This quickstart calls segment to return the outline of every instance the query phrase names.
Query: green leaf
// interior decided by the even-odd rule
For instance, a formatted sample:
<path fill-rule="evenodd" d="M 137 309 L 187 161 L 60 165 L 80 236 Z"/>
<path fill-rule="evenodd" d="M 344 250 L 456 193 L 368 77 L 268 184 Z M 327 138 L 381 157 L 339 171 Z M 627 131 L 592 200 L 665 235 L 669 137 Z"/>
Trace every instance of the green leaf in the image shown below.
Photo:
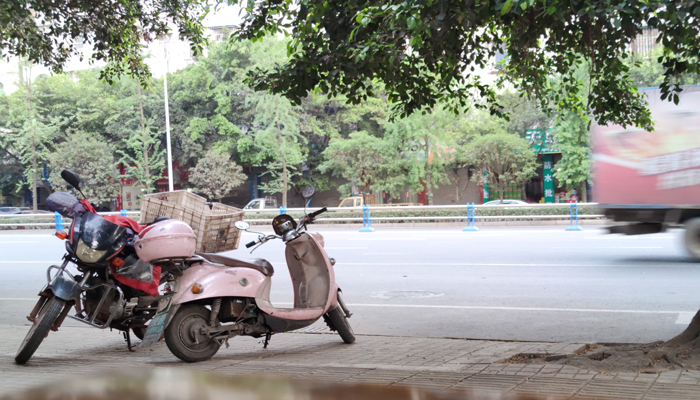
<path fill-rule="evenodd" d="M 550 15 L 554 14 L 556 11 L 557 10 L 555 6 L 549 6 L 547 9 L 547 13 Z"/>
<path fill-rule="evenodd" d="M 505 0 L 507 1 L 503 4 L 503 8 L 501 10 L 501 15 L 504 15 L 510 11 L 511 7 L 511 0 Z"/>

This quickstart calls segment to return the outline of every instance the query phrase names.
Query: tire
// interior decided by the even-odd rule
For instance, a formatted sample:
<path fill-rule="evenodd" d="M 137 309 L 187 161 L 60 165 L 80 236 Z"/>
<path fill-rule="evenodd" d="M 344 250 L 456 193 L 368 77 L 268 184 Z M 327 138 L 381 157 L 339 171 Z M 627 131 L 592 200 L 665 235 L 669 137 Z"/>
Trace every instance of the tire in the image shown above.
<path fill-rule="evenodd" d="M 136 327 L 132 327 L 131 329 L 133 333 L 139 340 L 143 340 L 144 337 L 148 326 L 138 326 Z"/>
<path fill-rule="evenodd" d="M 684 240 L 686 249 L 690 254 L 696 261 L 700 261 L 700 218 L 694 218 L 686 221 L 685 225 L 686 231 L 685 230 Z"/>
<path fill-rule="evenodd" d="M 214 340 L 197 333 L 198 328 L 209 325 L 210 310 L 202 305 L 192 304 L 187 305 L 183 305 L 177 312 L 165 330 L 164 335 L 166 343 L 172 354 L 181 360 L 189 363 L 210 360 L 218 351 L 221 345 Z M 199 344 L 195 343 L 199 340 Z"/>
<path fill-rule="evenodd" d="M 15 358 L 16 364 L 25 364 L 32 356 L 47 335 L 51 327 L 64 308 L 66 303 L 65 301 L 56 297 L 52 297 L 45 302 L 42 308 L 39 312 L 33 324 L 19 348 Z"/>
<path fill-rule="evenodd" d="M 324 316 L 325 321 L 331 330 L 337 331 L 340 336 L 346 344 L 351 344 L 355 342 L 355 338 L 354 333 L 345 316 L 342 310 L 339 307 L 332 310 L 329 310 Z"/>

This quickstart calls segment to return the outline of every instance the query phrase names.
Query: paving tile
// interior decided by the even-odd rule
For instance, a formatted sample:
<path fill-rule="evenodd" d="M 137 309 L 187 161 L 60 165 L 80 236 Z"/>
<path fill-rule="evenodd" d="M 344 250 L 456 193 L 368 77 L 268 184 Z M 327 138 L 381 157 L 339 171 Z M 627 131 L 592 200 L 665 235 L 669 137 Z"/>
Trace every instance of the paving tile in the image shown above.
<path fill-rule="evenodd" d="M 695 400 L 700 399 L 700 388 L 696 385 L 672 384 L 660 385 L 656 383 L 648 392 L 644 399 L 647 400 Z"/>
<path fill-rule="evenodd" d="M 514 388 L 519 384 L 526 380 L 522 376 L 508 375 L 478 374 L 480 375 L 474 375 L 460 382 L 453 387 L 458 388 L 480 388 L 506 392 Z"/>
<path fill-rule="evenodd" d="M 596 377 L 581 389 L 577 392 L 577 397 L 601 399 L 639 399 L 645 394 L 650 386 L 650 384 L 643 382 L 634 382 L 614 380 L 598 379 Z"/>
<path fill-rule="evenodd" d="M 121 335 L 87 328 L 65 327 L 49 336 L 29 364 L 17 367 L 13 361 L 17 343 L 25 336 L 27 326 L 0 326 L 0 394 L 83 374 L 137 367 L 151 368 L 156 367 L 209 371 L 224 375 L 251 375 L 284 376 L 294 379 L 309 379 L 332 382 L 355 382 L 382 385 L 414 386 L 438 390 L 465 391 L 473 389 L 543 395 L 557 397 L 586 397 L 604 399 L 628 399 L 663 400 L 667 399 L 700 400 L 700 371 L 669 371 L 659 375 L 639 374 L 603 374 L 568 366 L 545 364 L 505 364 L 499 361 L 524 352 L 548 354 L 572 352 L 584 346 L 579 344 L 553 343 L 525 343 L 394 337 L 362 336 L 351 346 L 343 344 L 336 335 L 294 333 L 275 335 L 269 349 L 263 349 L 259 339 L 235 338 L 228 349 L 224 348 L 210 361 L 194 364 L 182 363 L 170 353 L 162 342 L 147 350 L 127 351 Z"/>
<path fill-rule="evenodd" d="M 516 387 L 513 391 L 519 393 L 525 393 L 549 395 L 572 396 L 589 381 L 583 380 L 565 379 L 553 378 L 540 378 L 536 377 L 527 380 Z"/>

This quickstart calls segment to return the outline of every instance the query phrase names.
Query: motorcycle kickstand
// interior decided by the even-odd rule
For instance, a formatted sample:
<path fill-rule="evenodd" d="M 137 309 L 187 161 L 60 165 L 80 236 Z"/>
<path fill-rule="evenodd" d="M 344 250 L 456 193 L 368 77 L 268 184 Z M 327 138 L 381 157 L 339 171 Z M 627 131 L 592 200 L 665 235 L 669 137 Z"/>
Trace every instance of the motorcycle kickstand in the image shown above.
<path fill-rule="evenodd" d="M 263 348 L 266 349 L 268 347 L 272 333 L 268 333 L 270 332 L 266 333 L 265 339 L 263 343 L 264 344 Z"/>
<path fill-rule="evenodd" d="M 130 332 L 129 330 L 125 330 L 127 331 L 123 331 L 123 334 L 125 339 L 127 343 L 128 350 L 131 352 L 135 352 L 134 348 L 136 347 L 131 345 Z"/>

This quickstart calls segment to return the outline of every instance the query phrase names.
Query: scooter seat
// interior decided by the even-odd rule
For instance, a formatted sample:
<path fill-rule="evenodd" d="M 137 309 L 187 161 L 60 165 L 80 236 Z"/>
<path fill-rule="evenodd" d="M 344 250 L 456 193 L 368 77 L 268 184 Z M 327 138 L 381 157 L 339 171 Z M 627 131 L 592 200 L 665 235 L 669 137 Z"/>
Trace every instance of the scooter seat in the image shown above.
<path fill-rule="evenodd" d="M 207 253 L 196 253 L 195 255 L 203 258 L 210 262 L 215 263 L 222 264 L 230 267 L 249 268 L 257 270 L 267 277 L 271 277 L 274 273 L 274 268 L 268 261 L 259 258 L 253 259 L 246 259 L 244 260 L 227 257 L 219 254 Z"/>

